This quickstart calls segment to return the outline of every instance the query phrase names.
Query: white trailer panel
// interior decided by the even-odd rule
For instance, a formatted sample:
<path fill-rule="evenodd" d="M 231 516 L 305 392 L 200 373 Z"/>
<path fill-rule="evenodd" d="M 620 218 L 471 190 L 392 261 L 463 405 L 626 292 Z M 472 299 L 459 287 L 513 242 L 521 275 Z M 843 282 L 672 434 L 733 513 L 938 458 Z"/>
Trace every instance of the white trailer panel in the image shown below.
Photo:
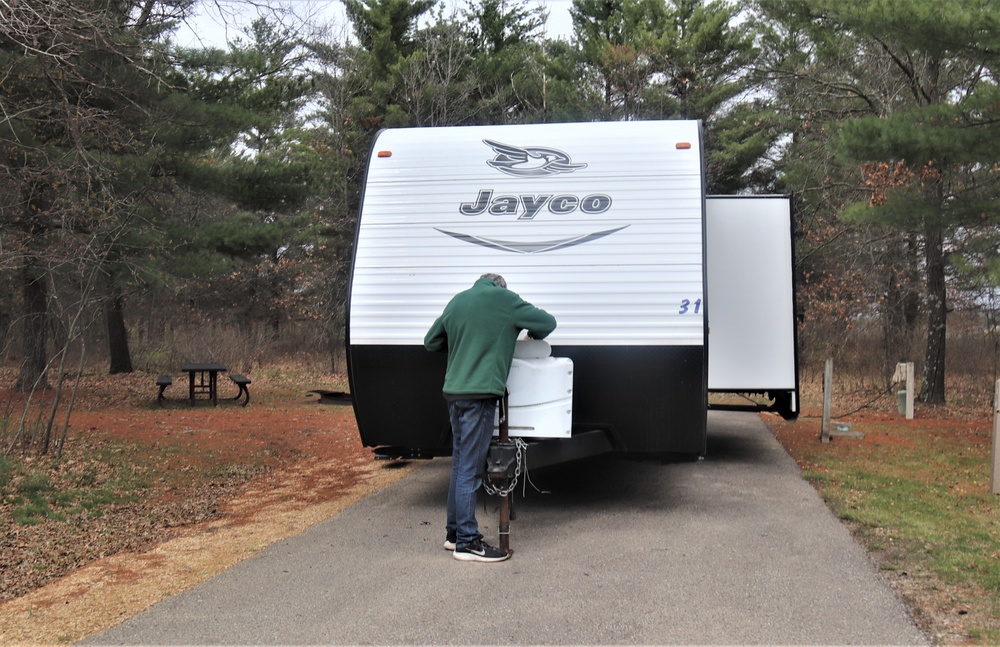
<path fill-rule="evenodd" d="M 791 200 L 789 196 L 710 196 L 706 201 L 706 263 L 709 316 L 709 357 L 708 390 L 737 392 L 788 391 L 797 393 L 798 385 L 796 345 L 794 281 Z"/>
<path fill-rule="evenodd" d="M 698 122 L 671 121 L 384 130 L 374 143 L 361 213 L 353 271 L 349 328 L 351 345 L 422 345 L 423 335 L 451 297 L 486 271 L 499 272 L 523 298 L 551 312 L 560 324 L 550 340 L 553 345 L 640 345 L 703 346 L 704 322 L 702 313 L 682 306 L 703 299 L 703 185 Z"/>

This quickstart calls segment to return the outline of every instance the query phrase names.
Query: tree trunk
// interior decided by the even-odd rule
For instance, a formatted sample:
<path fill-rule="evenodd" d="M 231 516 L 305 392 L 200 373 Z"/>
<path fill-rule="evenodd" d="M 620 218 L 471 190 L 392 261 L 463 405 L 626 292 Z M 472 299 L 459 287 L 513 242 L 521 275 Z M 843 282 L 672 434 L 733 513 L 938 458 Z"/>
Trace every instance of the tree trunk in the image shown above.
<path fill-rule="evenodd" d="M 47 357 L 47 289 L 45 275 L 37 270 L 35 261 L 29 259 L 22 268 L 22 290 L 24 315 L 22 319 L 21 352 L 21 363 L 15 389 L 26 392 L 38 388 L 49 388 L 46 377 Z"/>
<path fill-rule="evenodd" d="M 127 329 L 125 324 L 123 308 L 123 298 L 120 287 L 116 285 L 111 285 L 108 298 L 105 304 L 105 315 L 108 334 L 110 362 L 109 374 L 131 373 L 134 369 L 131 361 Z"/>
<path fill-rule="evenodd" d="M 920 289 L 919 246 L 918 236 L 914 234 L 907 234 L 907 242 L 906 263 L 908 267 L 906 277 L 907 292 L 903 312 L 907 332 L 912 338 L 917 328 L 921 306 Z"/>
<path fill-rule="evenodd" d="M 945 274 L 945 257 L 943 247 L 943 231 L 940 225 L 928 223 L 925 227 L 925 256 L 927 276 L 928 327 L 924 371 L 919 397 L 920 402 L 927 404 L 943 404 L 945 400 L 945 372 L 947 309 Z"/>
<path fill-rule="evenodd" d="M 915 361 L 911 353 L 919 318 L 921 301 L 922 279 L 918 264 L 919 246 L 913 234 L 906 233 L 900 236 L 898 240 L 889 244 L 890 253 L 886 276 L 885 305 L 882 312 L 885 356 L 887 370 L 891 372 L 897 363 Z"/>
<path fill-rule="evenodd" d="M 0 345 L 0 351 L 4 356 L 8 356 L 11 349 L 10 340 L 16 338 L 14 331 L 14 324 L 7 307 L 0 309 L 0 335 L 4 341 Z M 9 294 L 0 295 L 0 303 L 9 304 L 14 303 L 14 298 Z"/>

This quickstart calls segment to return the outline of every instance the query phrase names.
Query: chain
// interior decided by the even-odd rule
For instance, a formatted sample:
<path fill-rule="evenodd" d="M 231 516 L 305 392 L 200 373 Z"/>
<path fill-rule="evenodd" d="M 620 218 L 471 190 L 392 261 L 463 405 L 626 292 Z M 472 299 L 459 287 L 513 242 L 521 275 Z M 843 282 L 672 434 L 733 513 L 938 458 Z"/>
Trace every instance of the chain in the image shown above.
<path fill-rule="evenodd" d="M 521 473 L 523 454 L 527 447 L 527 443 L 520 438 L 514 438 L 513 441 L 516 447 L 516 462 L 515 473 L 507 488 L 503 488 L 499 486 L 493 487 L 490 483 L 488 478 L 483 480 L 483 488 L 489 495 L 505 496 L 511 493 L 515 488 Z"/>

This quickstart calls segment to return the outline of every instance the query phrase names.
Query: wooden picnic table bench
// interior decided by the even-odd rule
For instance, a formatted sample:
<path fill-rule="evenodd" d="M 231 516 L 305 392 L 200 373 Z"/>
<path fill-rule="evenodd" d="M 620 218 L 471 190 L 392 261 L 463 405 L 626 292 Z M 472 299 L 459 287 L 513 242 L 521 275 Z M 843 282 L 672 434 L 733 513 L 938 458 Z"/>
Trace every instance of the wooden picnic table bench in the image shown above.
<path fill-rule="evenodd" d="M 171 376 L 167 375 L 159 375 L 156 380 L 156 384 L 159 388 L 157 400 L 158 404 L 162 407 L 165 399 L 164 392 L 166 388 L 172 385 L 173 381 Z"/>
<path fill-rule="evenodd" d="M 227 368 L 221 364 L 207 363 L 182 364 L 181 371 L 188 373 L 188 402 L 192 407 L 198 399 L 210 399 L 214 407 L 218 402 L 218 373 L 227 372 Z M 250 395 L 248 387 L 252 382 L 247 376 L 239 374 L 229 374 L 229 378 L 238 388 L 237 395 L 228 399 L 233 400 L 243 399 L 242 406 L 248 406 L 250 399 Z M 158 388 L 157 402 L 162 407 L 167 399 L 164 392 L 167 388 L 173 384 L 173 378 L 169 375 L 159 375 L 155 381 Z"/>
<path fill-rule="evenodd" d="M 250 395 L 247 387 L 251 384 L 250 378 L 240 374 L 230 374 L 229 377 L 232 382 L 238 386 L 239 390 L 238 394 L 232 399 L 235 400 L 245 397 L 245 399 L 242 406 L 246 407 L 250 400 Z"/>

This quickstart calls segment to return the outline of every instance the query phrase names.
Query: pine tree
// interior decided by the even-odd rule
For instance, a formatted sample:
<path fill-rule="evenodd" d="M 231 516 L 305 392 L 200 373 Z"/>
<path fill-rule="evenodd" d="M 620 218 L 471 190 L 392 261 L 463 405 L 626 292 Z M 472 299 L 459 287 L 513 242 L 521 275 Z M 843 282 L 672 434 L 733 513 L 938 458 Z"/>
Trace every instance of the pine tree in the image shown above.
<path fill-rule="evenodd" d="M 832 1 L 773 0 L 760 3 L 774 21 L 790 26 L 788 32 L 800 36 L 808 48 L 798 72 L 816 79 L 816 87 L 850 97 L 860 117 L 844 121 L 836 141 L 841 151 L 859 166 L 870 189 L 866 200 L 854 202 L 843 211 L 845 218 L 893 227 L 919 237 L 923 252 L 928 327 L 920 401 L 939 404 L 945 401 L 945 360 L 948 301 L 948 253 L 957 232 L 996 224 L 996 215 L 990 204 L 1000 189 L 992 171 L 997 154 L 992 145 L 1000 97 L 995 80 L 996 53 L 1000 47 L 1000 7 L 974 0 L 922 0 Z M 834 56 L 851 61 L 866 73 L 864 86 L 857 77 L 824 74 L 824 63 Z M 853 59 L 841 46 L 843 37 L 855 44 Z M 844 73 L 848 68 L 839 64 L 830 68 Z"/>
<path fill-rule="evenodd" d="M 246 36 L 230 42 L 228 50 L 177 50 L 177 55 L 185 64 L 175 83 L 185 90 L 183 109 L 189 117 L 172 130 L 168 143 L 173 173 L 182 183 L 208 197 L 217 205 L 202 218 L 172 218 L 165 224 L 177 246 L 171 265 L 172 271 L 183 277 L 215 278 L 226 286 L 237 323 L 246 330 L 257 320 L 267 320 L 276 333 L 283 319 L 281 309 L 288 289 L 285 268 L 299 245 L 312 235 L 312 219 L 302 211 L 316 191 L 318 169 L 324 168 L 315 147 L 317 133 L 304 126 L 304 108 L 313 88 L 303 66 L 305 53 L 297 37 L 260 18 L 247 29 Z"/>
<path fill-rule="evenodd" d="M 588 74 L 599 83 L 603 97 L 600 117 L 607 119 L 700 119 L 704 125 L 709 191 L 717 193 L 735 193 L 752 187 L 758 190 L 772 190 L 775 184 L 771 167 L 761 162 L 773 146 L 780 132 L 774 115 L 764 98 L 751 96 L 758 81 L 751 73 L 758 56 L 753 33 L 730 2 L 695 0 L 574 0 L 572 12 L 578 48 Z"/>
<path fill-rule="evenodd" d="M 539 9 L 530 7 L 522 0 L 479 0 L 464 14 L 468 22 L 475 83 L 475 122 L 480 123 L 493 123 L 497 124 L 535 120 L 543 116 L 541 55 L 543 46 L 539 39 L 539 32 L 545 17 Z"/>
<path fill-rule="evenodd" d="M 0 27 L 0 65 L 4 70 L 4 109 L 0 119 L 0 175 L 4 189 L 0 230 L 8 242 L 3 253 L 16 255 L 21 270 L 25 310 L 19 388 L 29 389 L 45 385 L 48 366 L 47 338 L 50 294 L 62 287 L 80 286 L 79 303 L 86 304 L 93 299 L 109 260 L 118 256 L 124 237 L 141 217 L 153 174 L 155 150 L 149 135 L 157 130 L 157 109 L 165 97 L 163 49 L 155 46 L 156 40 L 189 8 L 188 0 L 117 2 L 55 0 L 51 2 L 26 1 L 7 5 Z M 69 322 L 67 340 L 79 335 L 76 315 Z"/>
<path fill-rule="evenodd" d="M 644 49 L 651 53 L 650 75 L 652 79 L 644 93 L 640 113 L 645 118 L 702 119 L 705 132 L 706 169 L 710 193 L 733 194 L 752 189 L 761 192 L 774 191 L 773 169 L 763 161 L 780 134 L 777 120 L 765 97 L 756 90 L 760 80 L 753 73 L 760 53 L 754 43 L 755 32 L 739 15 L 738 7 L 726 2 L 705 2 L 701 0 L 677 0 L 667 4 L 655 14 L 658 18 L 643 33 Z"/>

